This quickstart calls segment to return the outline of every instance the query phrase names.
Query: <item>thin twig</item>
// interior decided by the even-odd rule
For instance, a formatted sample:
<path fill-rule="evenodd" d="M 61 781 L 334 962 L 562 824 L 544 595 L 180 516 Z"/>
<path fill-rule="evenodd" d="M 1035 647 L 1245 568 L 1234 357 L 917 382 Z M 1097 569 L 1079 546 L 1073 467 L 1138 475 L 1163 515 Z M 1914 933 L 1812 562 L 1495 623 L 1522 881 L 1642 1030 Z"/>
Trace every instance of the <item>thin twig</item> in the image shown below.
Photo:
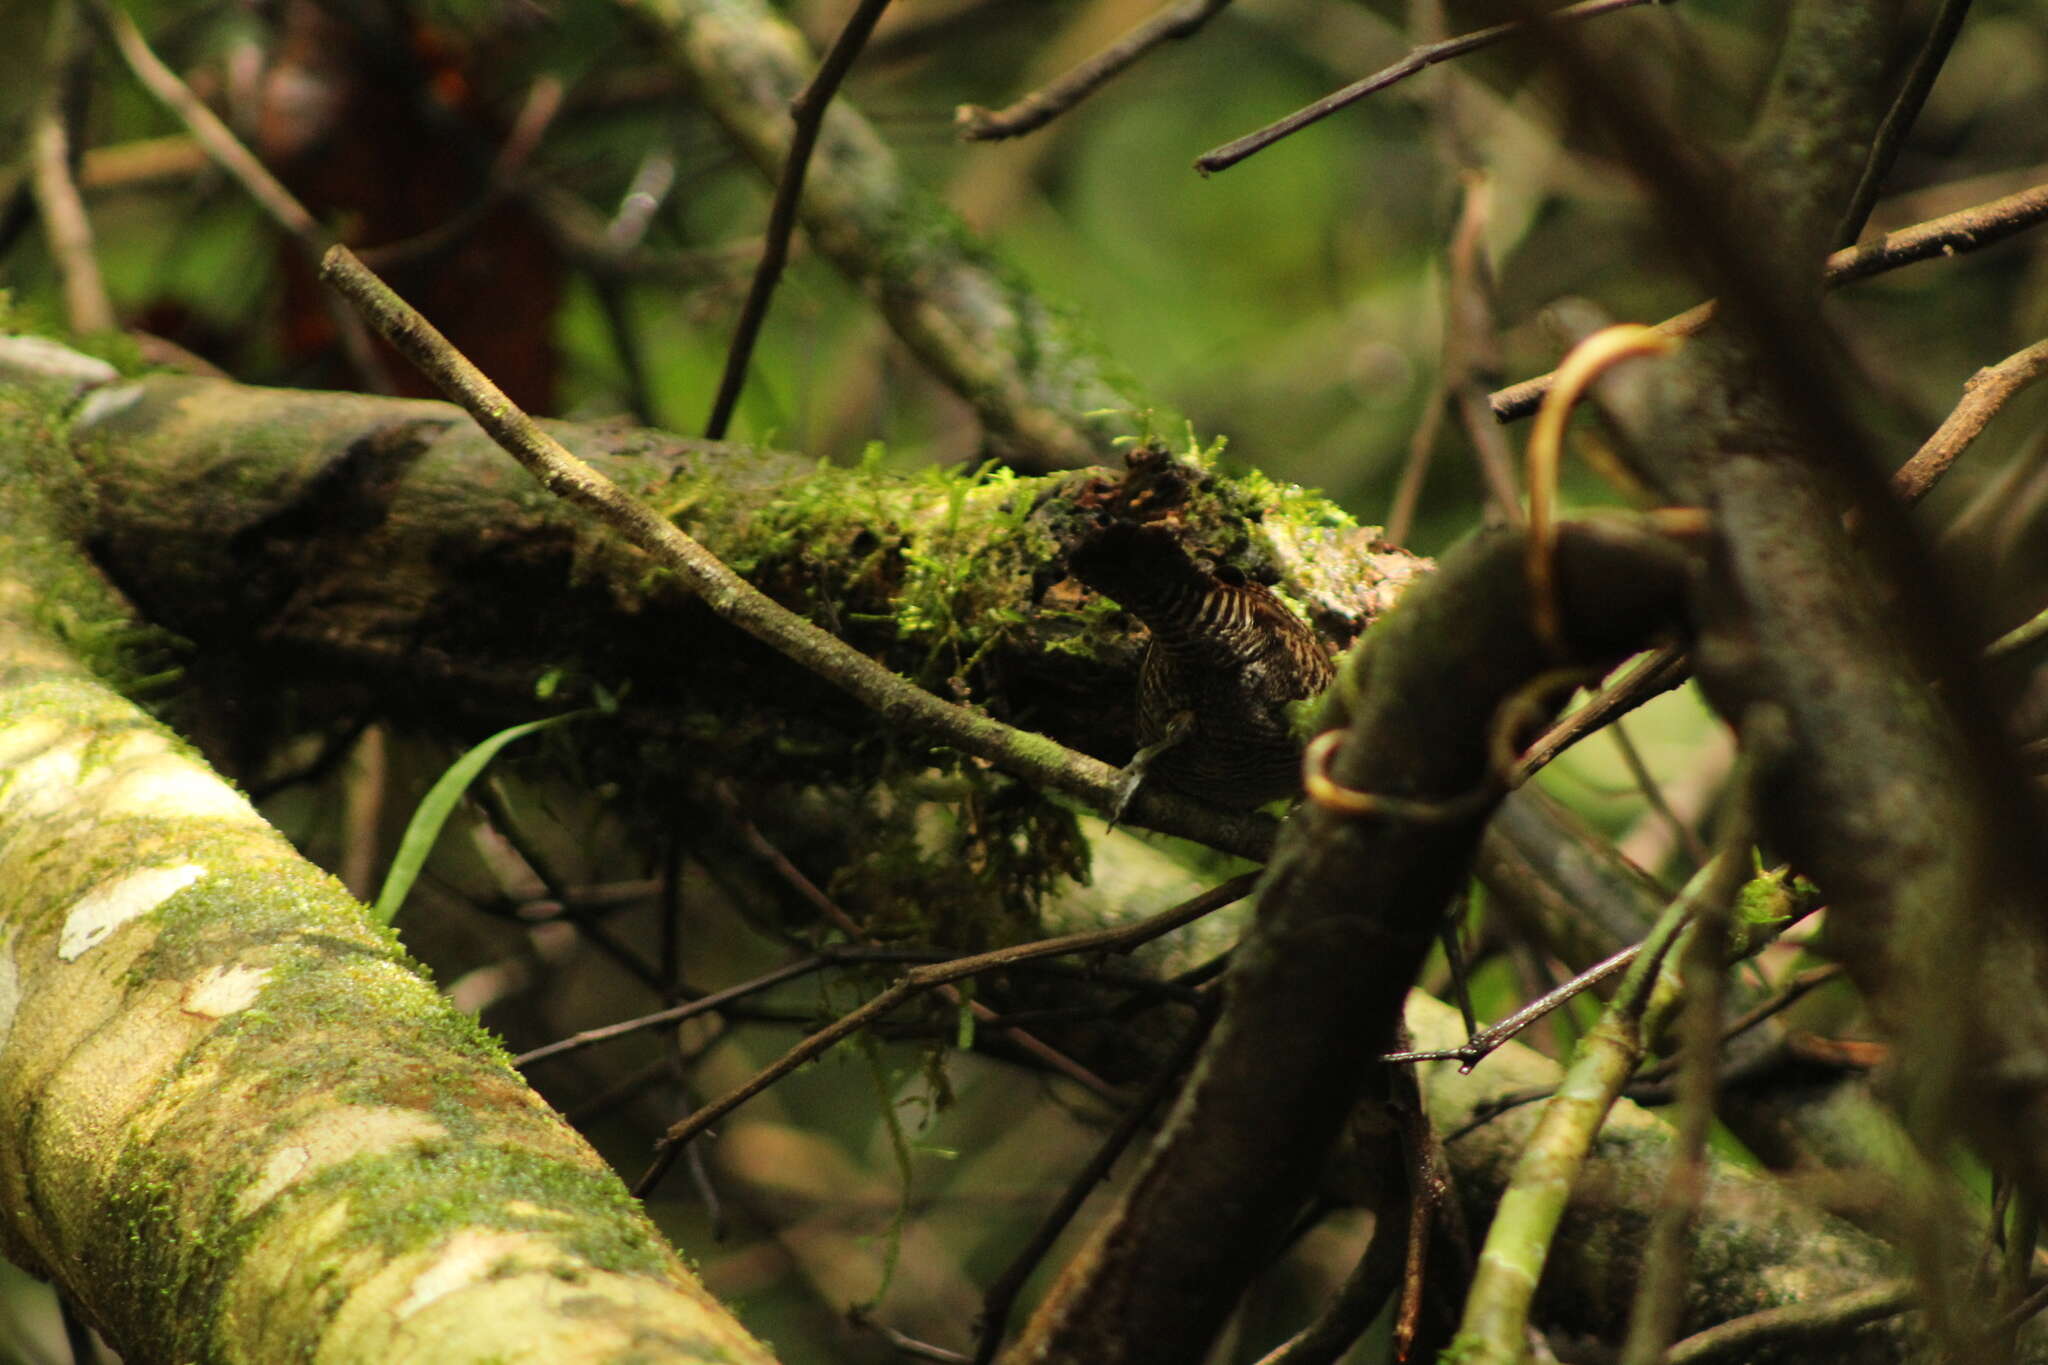
<path fill-rule="evenodd" d="M 1844 970 L 1836 963 L 1799 973 L 1780 992 L 1731 1022 L 1721 1036 L 1724 1044 L 1791 1006 L 1811 991 L 1842 976 Z M 1504 1094 L 1475 1111 L 1472 1120 L 1444 1137 L 1451 1142 L 1493 1121 L 1514 1108 L 1546 1099 L 1556 1091 L 1554 1087 Z M 1676 1059 L 1670 1059 L 1637 1071 L 1622 1094 L 1634 1098 L 1646 1088 L 1669 1077 L 1676 1068 Z M 1400 1055 L 1386 1060 L 1461 1060 L 1469 1047 L 1446 1053 Z M 1639 949 L 1632 947 L 1623 951 L 1632 954 Z"/>
<path fill-rule="evenodd" d="M 2048 634 L 2048 609 L 2043 609 L 2017 627 L 2001 636 L 1985 648 L 1986 658 L 1999 657 L 2022 649 Z"/>
<path fill-rule="evenodd" d="M 1794 1345 L 1848 1332 L 1856 1327 L 1907 1311 L 1916 1304 L 1916 1287 L 1910 1280 L 1895 1280 L 1827 1299 L 1768 1310 L 1727 1321 L 1676 1342 L 1663 1357 L 1663 1365 L 1718 1365 L 1758 1359 L 1767 1346 Z"/>
<path fill-rule="evenodd" d="M 1460 930 L 1470 913 L 1471 893 L 1469 883 L 1456 896 L 1439 929 L 1439 935 L 1451 981 L 1452 992 L 1468 1039 L 1479 1031 L 1469 986 L 1469 967 Z"/>
<path fill-rule="evenodd" d="M 1507 780 L 1510 787 L 1519 787 L 1578 741 L 1665 692 L 1681 686 L 1691 674 L 1686 654 L 1672 646 L 1645 652 L 1630 669 L 1592 695 L 1586 702 L 1560 719 L 1525 751 Z"/>
<path fill-rule="evenodd" d="M 593 269 L 589 275 L 625 378 L 628 407 L 638 421 L 652 426 L 656 422 L 653 389 L 633 315 L 631 296 L 619 271 L 612 269 Z M 600 237 L 603 253 L 612 261 L 622 261 L 629 257 L 639 246 L 676 179 L 675 160 L 667 152 L 657 151 L 643 157 L 615 214 Z"/>
<path fill-rule="evenodd" d="M 1407 545 L 1424 482 L 1451 398 L 1448 388 L 1440 374 L 1428 391 L 1422 413 L 1410 440 L 1407 455 L 1386 522 L 1385 533 L 1388 544 Z"/>
<path fill-rule="evenodd" d="M 1523 515 L 1515 472 L 1519 465 L 1514 450 L 1489 417 L 1484 400 L 1487 388 L 1500 381 L 1502 347 L 1494 273 L 1485 245 L 1486 232 L 1493 219 L 1494 198 L 1491 179 L 1481 171 L 1467 167 L 1459 176 L 1466 194 L 1449 250 L 1449 276 L 1445 294 L 1446 380 L 1457 414 L 1507 525 L 1522 525 Z M 1437 97 L 1446 142 L 1457 143 L 1456 129 L 1463 126 L 1456 107 L 1457 85 L 1447 82 L 1440 85 Z M 1439 26 L 1443 17 L 1440 5 L 1435 12 Z"/>
<path fill-rule="evenodd" d="M 1652 812 L 1666 823 L 1679 845 L 1683 847 L 1695 866 L 1705 862 L 1709 851 L 1698 834 L 1675 810 L 1667 799 L 1662 787 L 1645 762 L 1640 752 L 1623 725 L 1621 718 L 1617 717 L 1611 723 L 1608 729 L 1634 782 Z"/>
<path fill-rule="evenodd" d="M 75 333 L 109 332 L 119 325 L 98 266 L 93 234 L 83 201 L 68 171 L 68 137 L 58 105 L 53 99 L 36 112 L 31 133 L 34 196 L 53 260 L 62 283 L 66 323 Z"/>
<path fill-rule="evenodd" d="M 1492 502 L 1490 510 L 1498 513 L 1505 525 L 1520 526 L 1525 520 L 1520 485 L 1516 474 L 1517 460 L 1511 447 L 1498 430 L 1498 424 L 1484 419 L 1489 415 L 1484 392 L 1477 383 L 1468 379 L 1453 387 L 1453 401 Z"/>
<path fill-rule="evenodd" d="M 317 263 L 333 240 L 315 218 L 151 48 L 130 17 L 107 0 L 85 1 L 139 82 L 182 121 L 202 149 Z M 361 320 L 347 309 L 334 304 L 328 308 L 350 363 L 364 383 L 378 393 L 396 392 Z"/>
<path fill-rule="evenodd" d="M 571 910 L 570 882 L 557 875 L 548 857 L 515 819 L 498 780 L 490 776 L 473 786 L 469 792 L 494 830 L 540 882 L 550 898 L 564 909 L 556 919 L 567 923 L 575 933 L 660 999 L 665 986 L 657 969 L 644 962 L 636 951 L 613 935 L 596 916 Z"/>
<path fill-rule="evenodd" d="M 2035 1288 L 2032 1293 L 2016 1305 L 1997 1322 L 1991 1330 L 1991 1335 L 2009 1335 L 2035 1316 L 2048 1308 L 2048 1283 Z M 1693 1362 L 1683 1362 L 1678 1365 L 1693 1365 Z"/>
<path fill-rule="evenodd" d="M 1252 889 L 1257 874 L 1246 873 L 1152 917 L 1130 924 L 1022 944 L 916 968 L 857 1008 L 804 1039 L 781 1058 L 732 1091 L 674 1124 L 658 1143 L 657 1160 L 633 1187 L 642 1197 L 657 1184 L 683 1144 L 791 1072 L 910 999 L 949 982 L 1047 957 L 1097 951 L 1125 952 L 1240 899 Z"/>
<path fill-rule="evenodd" d="M 1118 772 L 1101 761 L 941 699 L 924 690 L 763 594 L 686 533 L 583 461 L 543 430 L 428 323 L 345 248 L 336 245 L 323 260 L 322 277 L 367 315 L 383 335 L 552 493 L 588 511 L 684 581 L 713 613 L 869 706 L 884 723 L 911 730 L 1044 787 L 1067 793 L 1107 813 L 1118 799 Z M 1273 822 L 1219 811 L 1170 794 L 1143 790 L 1132 804 L 1135 821 L 1249 857 L 1261 857 L 1270 846 Z"/>
<path fill-rule="evenodd" d="M 1836 236 L 1836 247 L 1853 247 L 1867 222 L 1880 189 L 1947 58 L 1967 14 L 1971 0 L 1944 0 L 1932 23 L 1926 41 L 1873 139 L 1860 180 L 1852 193 Z"/>
<path fill-rule="evenodd" d="M 1648 3 L 1670 4 L 1670 0 L 1583 0 L 1532 21 L 1517 20 L 1416 47 L 1398 61 L 1299 110 L 1274 123 L 1201 155 L 1194 164 L 1204 176 L 1228 168 L 1278 141 L 1362 99 L 1437 64 L 1493 44 L 1528 28 L 1586 19 Z"/>
<path fill-rule="evenodd" d="M 1963 398 L 1920 449 L 1891 477 L 1893 491 L 1907 501 L 1917 501 L 1965 451 L 2009 400 L 2048 373 L 2048 340 L 2043 340 L 1975 373 L 1965 382 Z"/>
<path fill-rule="evenodd" d="M 786 263 L 807 169 L 830 102 L 890 0 L 860 0 L 811 80 L 791 103 L 792 134 L 770 213 L 762 254 L 737 324 L 706 431 L 706 439 L 717 440 L 724 438 L 746 378 L 751 356 L 779 278 Z"/>
<path fill-rule="evenodd" d="M 2048 184 L 2043 184 L 1976 206 L 1895 231 L 1857 247 L 1838 250 L 1827 258 L 1822 280 L 1828 289 L 1928 259 L 1962 254 L 1988 246 L 2048 220 Z M 1536 411 L 1554 376 L 1547 373 L 1493 392 L 1487 400 L 1497 422 L 1515 421 Z M 1658 330 L 1673 336 L 1689 335 L 1703 328 L 1714 314 L 1715 304 L 1710 300 L 1656 325 Z"/>
<path fill-rule="evenodd" d="M 1495 506 L 1507 525 L 1520 525 L 1523 519 L 1513 453 L 1485 412 L 1483 380 L 1498 381 L 1497 341 L 1483 243 L 1492 203 L 1490 180 L 1474 170 L 1461 175 L 1462 197 L 1459 216 L 1447 253 L 1448 277 L 1444 293 L 1443 362 L 1414 437 L 1387 521 L 1386 539 L 1393 544 L 1405 544 L 1447 408 L 1454 404 Z"/>
<path fill-rule="evenodd" d="M 1708 1165 L 1707 1142 L 1715 1112 L 1730 923 L 1750 858 L 1759 773 L 1767 771 L 1789 742 L 1776 709 L 1759 706 L 1744 718 L 1745 758 L 1731 789 L 1728 816 L 1717 836 L 1716 872 L 1706 880 L 1689 939 L 1680 951 L 1679 976 L 1684 995 L 1678 1026 L 1682 1052 L 1679 1085 L 1681 1108 L 1663 1196 L 1654 1213 L 1640 1282 L 1632 1307 L 1622 1365 L 1657 1365 L 1679 1329 L 1692 1257 L 1692 1231 L 1705 1190 Z"/>
<path fill-rule="evenodd" d="M 864 1313 L 855 1310 L 852 1315 L 856 1324 L 881 1336 L 902 1355 L 912 1359 L 940 1362 L 944 1365 L 967 1365 L 970 1359 L 966 1354 L 912 1337 L 898 1329 L 875 1321 Z"/>
<path fill-rule="evenodd" d="M 674 157 L 664 149 L 646 153 L 637 168 L 617 211 L 604 230 L 601 241 L 606 250 L 624 256 L 638 247 L 676 183 L 677 173 Z"/>
<path fill-rule="evenodd" d="M 833 965 L 834 959 L 824 955 L 815 955 L 788 963 L 734 986 L 653 1013 L 588 1030 L 526 1052 L 512 1059 L 515 1067 L 524 1068 L 538 1062 L 616 1038 L 675 1023 L 716 1010 L 735 1001 L 766 991 L 772 987 Z"/>
<path fill-rule="evenodd" d="M 605 1087 L 590 1097 L 563 1111 L 564 1117 L 578 1130 L 586 1130 L 592 1122 L 628 1100 L 638 1097 L 652 1085 L 671 1074 L 672 1058 L 666 1054 Z"/>
<path fill-rule="evenodd" d="M 1449 1233 L 1449 1245 L 1437 1248 L 1438 1263 L 1450 1262 L 1460 1277 L 1470 1252 L 1458 1213 L 1449 1161 L 1424 1104 L 1417 1072 L 1406 1070 L 1389 1075 L 1390 1099 L 1401 1134 L 1400 1146 L 1408 1178 L 1407 1233 L 1401 1287 L 1393 1331 L 1394 1359 L 1407 1362 L 1420 1334 L 1430 1280 L 1429 1269 L 1432 1247 L 1440 1230 Z"/>
<path fill-rule="evenodd" d="M 872 945 L 875 941 L 865 928 L 823 891 L 746 816 L 729 783 L 721 780 L 714 785 L 714 793 L 733 819 L 743 841 L 774 870 L 779 877 L 852 941 Z M 1119 1090 L 1090 1069 L 1021 1027 L 1006 1024 L 998 1030 L 1021 1050 L 1100 1097 L 1115 1102 L 1121 1098 Z M 980 1024 L 991 1024 L 998 1014 L 983 1001 L 966 999 L 956 986 L 940 986 L 939 995 L 956 1009 L 966 1006 Z"/>
<path fill-rule="evenodd" d="M 330 241 L 317 220 L 184 82 L 151 49 L 130 16 L 106 0 L 86 0 L 90 8 L 141 85 L 178 117 L 208 156 L 242 187 L 266 214 L 309 249 L 316 260 Z"/>
<path fill-rule="evenodd" d="M 1190 37 L 1229 4 L 1229 0 L 1185 0 L 1158 12 L 1059 77 L 1000 110 L 993 111 L 974 105 L 960 105 L 954 117 L 963 140 L 990 141 L 1016 137 L 1036 130 L 1067 111 L 1164 42 Z"/>
<path fill-rule="evenodd" d="M 1013 1307 L 1026 1282 L 1097 1185 L 1108 1176 L 1118 1157 L 1131 1145 L 1153 1113 L 1164 1103 L 1197 1054 L 1214 1021 L 1214 1011 L 1202 1011 L 1174 1053 L 1075 1177 L 1023 1247 L 985 1291 L 979 1323 L 980 1336 L 973 1365 L 990 1365 L 1005 1334 Z"/>
<path fill-rule="evenodd" d="M 1372 1324 L 1404 1281 L 1408 1254 L 1427 1202 L 1413 1188 L 1413 1165 L 1411 1161 L 1408 1180 L 1384 1179 L 1368 1243 L 1335 1293 L 1327 1298 L 1314 1318 L 1296 1334 L 1260 1358 L 1255 1365 L 1327 1365 L 1342 1358 Z"/>
<path fill-rule="evenodd" d="M 1662 914 L 1608 1008 L 1584 1039 L 1521 1152 L 1499 1202 L 1465 1304 L 1458 1334 L 1471 1359 L 1493 1362 L 1519 1360 L 1531 1302 L 1571 1190 L 1614 1103 L 1635 1066 L 1678 1002 L 1678 977 L 1666 958 L 1691 920 L 1698 898 L 1720 877 L 1718 864 L 1709 864 Z"/>
<path fill-rule="evenodd" d="M 99 268 L 91 223 L 71 168 L 73 159 L 64 98 L 78 57 L 72 4 L 61 2 L 53 7 L 45 49 L 44 89 L 33 110 L 30 133 L 31 187 L 52 258 L 61 280 L 67 325 L 76 333 L 113 331 L 119 323 Z"/>
<path fill-rule="evenodd" d="M 434 259 L 464 241 L 488 216 L 497 211 L 505 201 L 525 189 L 523 170 L 564 104 L 564 88 L 560 78 L 544 75 L 532 82 L 511 127 L 492 162 L 481 193 L 439 223 L 409 237 L 360 249 L 360 257 L 375 270 L 388 271 Z"/>
<path fill-rule="evenodd" d="M 1994 1359 L 2016 1359 L 2016 1333 L 2032 1313 L 2015 1318 L 2011 1311 L 2028 1306 L 2040 1228 L 2041 1203 L 2032 1193 L 2015 1187 L 2006 1177 L 1996 1176 L 1990 1229 L 1999 1250 L 1999 1300 L 2007 1306 L 2007 1314 L 1990 1329 L 1988 1344 Z"/>
<path fill-rule="evenodd" d="M 1471 1072 L 1486 1056 L 1586 990 L 1631 965 L 1644 945 L 1633 944 L 1619 951 L 1482 1030 L 1473 1033 L 1464 1045 L 1450 1050 L 1393 1052 L 1379 1058 L 1384 1063 L 1413 1063 L 1457 1060 L 1461 1074 Z"/>
<path fill-rule="evenodd" d="M 1770 998 L 1760 1002 L 1727 1025 L 1722 1035 L 1724 1043 L 1739 1036 L 1785 1010 L 1812 991 L 1838 979 L 1845 973 L 1841 964 L 1831 963 L 1802 971 L 1791 978 Z"/>

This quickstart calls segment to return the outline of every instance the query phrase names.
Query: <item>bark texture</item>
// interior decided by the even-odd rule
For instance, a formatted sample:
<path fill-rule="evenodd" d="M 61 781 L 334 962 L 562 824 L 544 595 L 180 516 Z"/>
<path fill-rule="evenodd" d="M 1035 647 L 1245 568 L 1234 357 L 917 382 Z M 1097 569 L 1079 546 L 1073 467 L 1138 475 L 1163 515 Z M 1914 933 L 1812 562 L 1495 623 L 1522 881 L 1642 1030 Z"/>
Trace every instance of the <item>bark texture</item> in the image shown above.
<path fill-rule="evenodd" d="M 14 366 L 0 393 L 0 1113 L 0 1243 L 11 1258 L 57 1280 L 128 1359 L 194 1361 L 772 1361 L 772 1357 L 702 1288 L 587 1144 L 524 1085 L 494 1041 L 450 1005 L 331 877 L 308 864 L 187 746 L 87 669 L 80 654 L 118 672 L 130 613 L 73 548 L 88 502 L 61 434 L 61 393 L 97 376 L 76 367 L 33 384 Z"/>

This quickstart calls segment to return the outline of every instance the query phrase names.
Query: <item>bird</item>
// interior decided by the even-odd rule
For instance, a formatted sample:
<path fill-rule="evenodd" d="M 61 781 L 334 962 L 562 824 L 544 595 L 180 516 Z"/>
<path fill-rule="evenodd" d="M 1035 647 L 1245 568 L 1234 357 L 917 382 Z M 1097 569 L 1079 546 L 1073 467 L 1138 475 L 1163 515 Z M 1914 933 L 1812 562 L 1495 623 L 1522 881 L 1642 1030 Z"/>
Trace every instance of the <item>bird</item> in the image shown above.
<path fill-rule="evenodd" d="M 1300 750 L 1289 713 L 1291 704 L 1318 696 L 1334 679 L 1330 654 L 1314 631 L 1268 588 L 1227 565 L 1208 572 L 1193 560 L 1169 525 L 1114 519 L 1086 534 L 1068 554 L 1074 576 L 1136 617 L 1151 632 L 1137 687 L 1137 754 L 1123 771 L 1113 816 L 1118 819 L 1145 780 L 1219 806 L 1247 810 L 1300 790 Z"/>

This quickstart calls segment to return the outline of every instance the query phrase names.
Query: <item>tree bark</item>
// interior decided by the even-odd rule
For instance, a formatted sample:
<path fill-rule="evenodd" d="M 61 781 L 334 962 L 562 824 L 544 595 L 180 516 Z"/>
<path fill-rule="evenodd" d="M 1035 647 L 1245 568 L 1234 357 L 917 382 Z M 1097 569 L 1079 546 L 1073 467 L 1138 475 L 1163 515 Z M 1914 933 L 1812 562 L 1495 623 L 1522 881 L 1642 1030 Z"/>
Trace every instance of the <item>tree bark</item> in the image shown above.
<path fill-rule="evenodd" d="M 73 547 L 88 497 L 55 415 L 72 380 L 59 373 L 46 385 L 0 386 L 0 887 L 0 1240 L 10 1258 L 57 1279 L 86 1316 L 131 1360 L 459 1362 L 509 1358 L 773 1361 L 689 1272 L 589 1146 L 525 1086 L 494 1041 L 448 1003 L 331 877 L 308 864 L 185 745 L 85 667 L 81 651 L 117 675 L 131 614 Z"/>

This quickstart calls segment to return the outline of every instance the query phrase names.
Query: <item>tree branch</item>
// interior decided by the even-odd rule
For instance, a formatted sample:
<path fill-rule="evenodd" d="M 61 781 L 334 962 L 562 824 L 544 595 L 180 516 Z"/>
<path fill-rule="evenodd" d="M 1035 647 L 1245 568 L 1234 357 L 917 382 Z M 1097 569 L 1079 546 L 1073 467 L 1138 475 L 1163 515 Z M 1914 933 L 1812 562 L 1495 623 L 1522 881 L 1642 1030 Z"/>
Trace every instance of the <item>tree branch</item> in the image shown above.
<path fill-rule="evenodd" d="M 2048 185 L 2041 185 L 1889 233 L 1859 246 L 1837 250 L 1827 257 L 1822 278 L 1828 289 L 1926 260 L 1951 257 L 1990 246 L 2048 220 Z M 1510 422 L 1535 412 L 1554 377 L 1548 373 L 1493 392 L 1487 401 L 1497 421 Z M 1715 302 L 1709 301 L 1656 324 L 1658 330 L 1674 336 L 1697 334 L 1715 315 Z"/>
<path fill-rule="evenodd" d="M 1230 0 L 1185 0 L 1160 10 L 1114 42 L 1054 80 L 997 111 L 973 105 L 960 105 L 955 120 L 963 139 L 970 141 L 1001 140 L 1030 133 L 1061 116 L 1164 42 L 1191 37 L 1227 6 Z"/>
<path fill-rule="evenodd" d="M 707 440 L 723 440 L 744 385 L 755 343 L 786 260 L 810 161 L 830 103 L 890 0 L 860 0 L 822 61 L 816 74 L 791 103 L 791 135 L 770 211 L 761 256 L 738 321 L 705 433 Z"/>
<path fill-rule="evenodd" d="M 1414 824 L 1395 818 L 1353 818 L 1309 803 L 1295 813 L 1262 883 L 1257 917 L 1234 956 L 1223 1016 L 1149 1164 L 1063 1276 L 1004 1360 L 1084 1360 L 1109 1365 L 1197 1360 L 1246 1283 L 1293 1218 L 1377 1054 L 1390 1049 L 1403 998 L 1478 838 L 1487 807 L 1476 804 L 1463 819 Z M 1499 531 L 1468 542 L 1354 650 L 1327 705 L 1324 723 L 1349 724 L 1332 771 L 1344 788 L 1434 802 L 1472 789 L 1489 770 L 1488 738 L 1498 707 L 1556 662 L 1531 632 L 1521 534 Z M 1558 544 L 1567 638 L 1575 656 L 1595 660 L 1632 647 L 1673 619 L 1684 554 L 1631 521 L 1563 526 Z"/>
<path fill-rule="evenodd" d="M 521 1082 L 493 1041 L 453 1009 L 332 878 L 309 864 L 185 744 L 89 672 L 49 623 L 86 642 L 131 626 L 132 616 L 72 545 L 76 468 L 35 371 L 48 365 L 31 342 L 8 338 L 0 351 L 0 760 L 9 775 L 0 808 L 0 983 L 0 1241 L 10 1258 L 53 1277 L 127 1359 L 462 1361 L 532 1355 L 568 1362 L 608 1360 L 661 1340 L 678 1360 L 772 1363 L 772 1357 L 708 1296 L 588 1145 Z"/>
<path fill-rule="evenodd" d="M 1672 0 L 1583 0 L 1533 19 L 1518 19 L 1414 48 L 1400 60 L 1269 125 L 1198 156 L 1194 167 L 1205 176 L 1231 167 L 1288 136 L 1436 64 L 1458 58 L 1534 27 L 1587 19 L 1649 3 L 1665 4 Z"/>
<path fill-rule="evenodd" d="M 876 303 L 898 336 L 937 378 L 972 405 L 995 446 L 1014 466 L 1035 471 L 1099 464 L 1121 424 L 1106 415 L 1143 407 L 1128 376 L 1110 371 L 1078 326 L 1038 297 L 937 201 L 911 185 L 878 133 L 842 98 L 825 120 L 799 212 L 809 242 Z M 792 136 L 787 107 L 810 71 L 801 36 L 759 0 L 634 0 L 629 9 L 648 20 L 705 105 L 747 157 L 770 178 L 785 164 Z"/>

